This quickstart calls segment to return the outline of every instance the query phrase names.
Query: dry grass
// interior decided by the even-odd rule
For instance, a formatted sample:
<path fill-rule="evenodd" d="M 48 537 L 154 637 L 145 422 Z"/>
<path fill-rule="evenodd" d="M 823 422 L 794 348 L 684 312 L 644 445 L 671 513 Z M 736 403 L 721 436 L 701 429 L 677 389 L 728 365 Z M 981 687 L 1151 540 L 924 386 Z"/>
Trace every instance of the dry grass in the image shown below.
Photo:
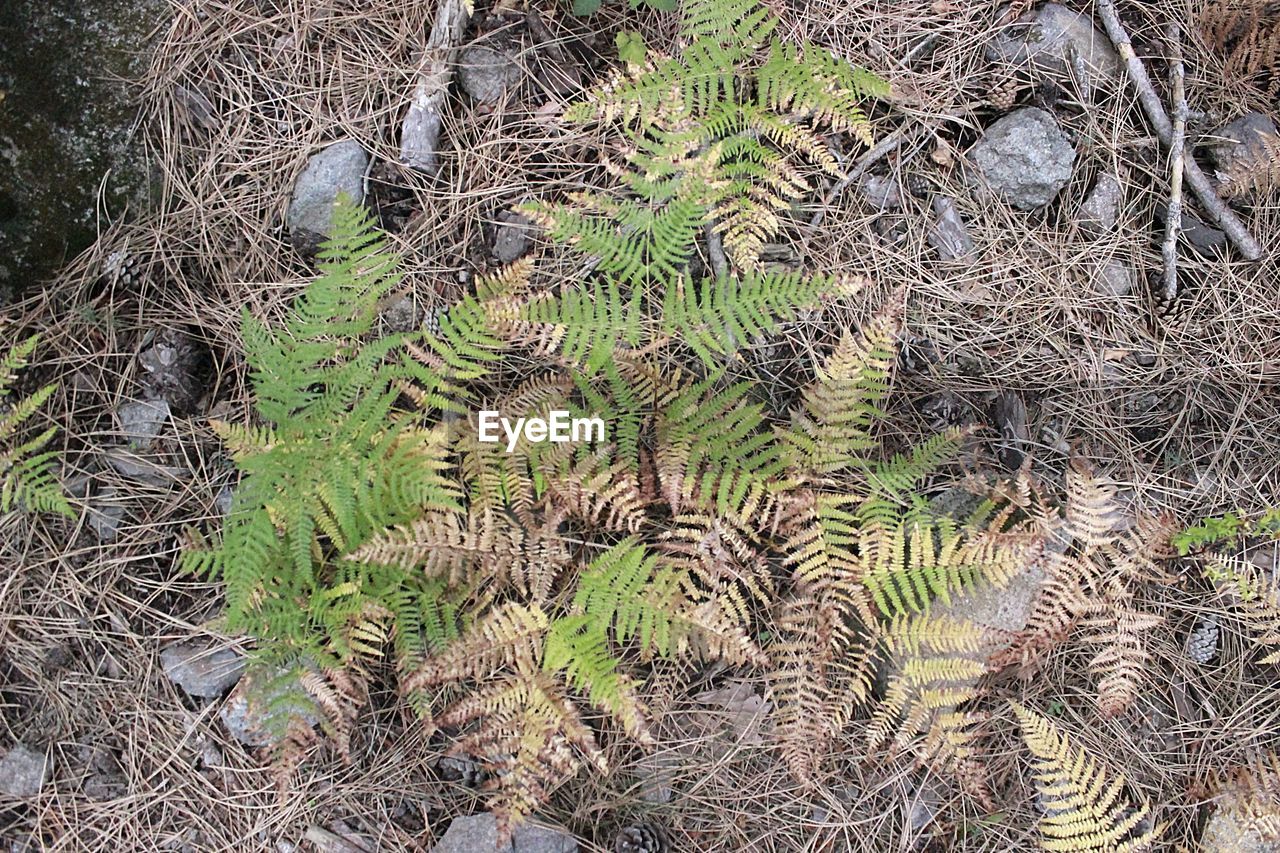
<path fill-rule="evenodd" d="M 69 475 L 88 474 L 96 496 L 116 488 L 126 512 L 117 541 L 100 545 L 86 524 L 0 522 L 0 580 L 0 743 L 50 744 L 54 779 L 34 802 L 0 801 L 0 838 L 34 837 L 53 850 L 278 850 L 299 842 L 308 826 L 342 820 L 390 850 L 426 849 L 447 816 L 481 807 L 472 792 L 440 781 L 432 763 L 439 753 L 386 695 L 374 702 L 352 767 L 318 756 L 282 801 L 264 769 L 216 724 L 216 706 L 197 706 L 159 672 L 158 651 L 166 642 L 200 633 L 218 608 L 217 589 L 173 572 L 181 527 L 215 518 L 214 498 L 231 472 L 199 415 L 176 417 L 158 444 L 156 462 L 192 472 L 146 488 L 97 467 L 100 452 L 120 442 L 113 408 L 136 391 L 137 356 L 149 331 L 180 328 L 213 352 L 214 379 L 206 402 L 235 420 L 248 411 L 236 332 L 239 309 L 275 313 L 308 273 L 282 231 L 289 190 L 307 155 L 338 136 L 353 136 L 382 164 L 395 159 L 397 119 L 412 85 L 433 2 L 227 1 L 176 6 L 145 87 L 144 109 L 168 192 L 155 214 L 110 230 L 45 293 L 14 309 L 20 325 L 45 334 L 42 374 L 63 381 L 58 410 Z M 841 325 L 857 322 L 891 288 L 907 286 L 913 336 L 931 340 L 939 362 L 899 381 L 894 427 L 908 436 L 927 430 L 919 404 L 947 391 L 978 421 L 996 392 L 1015 391 L 1027 402 L 1037 458 L 1051 471 L 1063 464 L 1061 438 L 1078 442 L 1151 508 L 1174 508 L 1184 519 L 1228 508 L 1258 509 L 1280 495 L 1280 293 L 1274 256 L 1280 204 L 1258 203 L 1248 220 L 1273 255 L 1257 265 L 1185 254 L 1183 320 L 1163 321 L 1144 278 L 1160 269 L 1154 212 L 1167 191 L 1163 161 L 1128 89 L 1099 83 L 1088 108 L 1068 81 L 1056 106 L 1080 153 L 1075 181 L 1048 212 L 1018 214 L 967 189 L 947 150 L 966 147 L 996 115 L 986 99 L 1009 75 L 986 64 L 981 45 L 1001 20 L 995 4 L 897 0 L 819 1 L 780 9 L 785 33 L 817 40 L 895 80 L 902 102 L 877 120 L 880 130 L 920 128 L 882 168 L 903 186 L 902 240 L 887 244 L 855 189 L 844 190 L 824 212 L 825 227 L 792 233 L 807 266 L 869 273 L 878 286 L 840 314 L 798 322 L 770 358 L 803 360 Z M 948 784 L 898 761 L 870 761 L 857 723 L 829 768 L 829 785 L 803 792 L 787 776 L 767 743 L 735 742 L 673 678 L 657 677 L 659 759 L 619 749 L 614 775 L 571 782 L 545 813 L 603 849 L 621 820 L 650 813 L 670 825 L 678 850 L 906 850 L 932 834 L 934 849 L 1007 850 L 1033 847 L 1036 811 L 1006 697 L 1060 710 L 1062 723 L 1123 769 L 1172 822 L 1171 842 L 1193 843 L 1207 779 L 1274 740 L 1280 709 L 1229 619 L 1217 663 L 1203 668 L 1187 660 L 1180 643 L 1196 617 L 1217 607 L 1197 581 L 1148 590 L 1145 605 L 1167 617 L 1155 643 L 1162 677 L 1143 710 L 1102 725 L 1094 716 L 1081 651 L 1065 649 L 1031 682 L 1005 677 L 992 687 L 992 783 L 1005 811 L 987 818 Z M 407 291 L 419 305 L 437 305 L 488 264 L 488 230 L 497 212 L 532 196 L 559 194 L 597 175 L 602 140 L 567 134 L 543 109 L 560 96 L 536 81 L 492 111 L 456 99 L 443 133 L 451 143 L 440 178 L 375 169 L 374 197 L 408 263 Z M 973 265 L 939 263 L 927 244 L 928 202 L 907 192 L 909 180 L 955 196 L 980 251 Z M 1248 85 L 1219 81 L 1204 45 L 1188 43 L 1190 103 L 1223 118 L 1271 104 Z M 1119 173 L 1126 191 L 1119 228 L 1103 240 L 1087 240 L 1072 221 L 1073 206 L 1102 171 Z M 554 33 L 581 56 L 609 47 L 615 12 L 583 22 L 543 6 Z M 1176 1 L 1125 5 L 1140 51 L 1153 52 L 1170 14 L 1189 21 L 1191 8 Z M 1097 288 L 1099 265 L 1114 257 L 1139 270 L 1138 286 L 1119 298 Z M 671 771 L 672 801 L 647 803 L 642 780 L 655 760 Z M 516 17 L 501 25 L 531 67 L 542 58 Z M 911 829 L 912 802 L 931 798 L 937 821 L 924 831 Z M 108 257 L 121 250 L 136 259 L 136 282 L 109 273 Z M 670 25 L 645 18 L 649 45 L 670 44 Z M 89 779 L 122 779 L 102 800 Z"/>

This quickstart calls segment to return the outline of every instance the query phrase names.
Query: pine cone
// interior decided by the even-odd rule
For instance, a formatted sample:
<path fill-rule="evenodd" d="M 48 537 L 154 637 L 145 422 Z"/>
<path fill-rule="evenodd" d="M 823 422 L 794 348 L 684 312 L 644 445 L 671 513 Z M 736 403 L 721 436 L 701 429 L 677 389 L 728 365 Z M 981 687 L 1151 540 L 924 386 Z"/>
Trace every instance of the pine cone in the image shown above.
<path fill-rule="evenodd" d="M 1186 644 L 1186 652 L 1189 658 L 1198 664 L 1203 665 L 1207 664 L 1213 660 L 1217 653 L 1218 648 L 1219 626 L 1217 620 L 1212 617 L 1203 617 L 1188 636 Z"/>
<path fill-rule="evenodd" d="M 487 779 L 489 775 L 486 769 L 480 764 L 465 756 L 445 756 L 440 759 L 437 766 L 441 778 L 446 781 L 459 783 L 469 788 L 476 789 L 480 788 Z"/>
<path fill-rule="evenodd" d="M 668 853 L 670 849 L 670 842 L 665 828 L 660 824 L 650 821 L 642 821 L 623 827 L 615 838 L 614 847 L 615 853 Z"/>
<path fill-rule="evenodd" d="M 986 99 L 989 105 L 1002 112 L 1007 112 L 1015 106 L 1021 90 L 1020 84 L 1015 80 L 1007 80 L 993 86 L 989 92 Z"/>

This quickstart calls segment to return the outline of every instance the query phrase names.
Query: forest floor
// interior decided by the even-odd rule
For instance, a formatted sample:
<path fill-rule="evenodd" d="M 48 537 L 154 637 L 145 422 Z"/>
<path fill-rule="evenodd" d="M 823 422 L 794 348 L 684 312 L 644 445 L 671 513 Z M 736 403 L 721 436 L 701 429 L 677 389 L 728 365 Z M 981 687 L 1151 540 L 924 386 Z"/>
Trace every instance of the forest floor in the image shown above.
<path fill-rule="evenodd" d="M 0 799 L 0 837 L 15 850 L 430 850 L 456 816 L 484 811 L 482 797 L 438 762 L 442 753 L 385 684 L 362 719 L 350 765 L 319 752 L 280 795 L 268 769 L 219 722 L 220 700 L 196 700 L 165 676 L 161 650 L 196 637 L 238 649 L 240 641 L 216 634 L 219 588 L 174 570 L 184 528 L 217 520 L 235 472 L 207 425 L 208 417 L 247 421 L 250 402 L 237 327 L 241 310 L 274 317 L 313 271 L 291 244 L 284 220 L 294 182 L 309 156 L 335 139 L 354 138 L 371 157 L 369 202 L 407 264 L 401 313 L 420 318 L 456 297 L 472 276 L 494 269 L 510 250 L 512 206 L 592 184 L 612 140 L 559 123 L 561 106 L 616 64 L 615 32 L 638 28 L 650 49 L 668 49 L 676 37 L 668 15 L 607 7 L 585 19 L 554 3 L 479 5 L 465 36 L 509 61 L 493 99 L 482 81 L 454 87 L 447 103 L 438 176 L 397 168 L 399 121 L 415 84 L 435 6 L 431 0 L 176 1 L 143 86 L 143 121 L 166 185 L 156 210 L 108 230 L 45 291 L 7 310 L 18 327 L 44 336 L 38 380 L 62 383 L 51 420 L 60 426 L 65 480 L 83 511 L 79 523 L 6 519 L 0 531 L 0 751 L 20 742 L 50 761 L 38 795 Z M 1003 4 L 941 0 L 816 0 L 774 4 L 783 37 L 810 39 L 892 81 L 895 96 L 871 111 L 875 137 L 899 142 L 855 181 L 825 184 L 769 251 L 811 270 L 866 274 L 874 284 L 842 307 L 793 324 L 772 354 L 778 376 L 903 287 L 908 301 L 905 340 L 884 429 L 915 438 L 955 423 L 988 427 L 978 450 L 1014 469 L 1028 453 L 1043 479 L 1058 483 L 1072 447 L 1114 478 L 1133 507 L 1193 519 L 1280 504 L 1280 201 L 1255 200 L 1237 211 L 1266 254 L 1252 263 L 1207 229 L 1180 242 L 1178 298 L 1160 299 L 1162 211 L 1170 199 L 1169 163 L 1104 35 L 1081 62 L 1082 41 L 1035 68 L 989 48 L 1028 29 Z M 1018 850 L 1035 848 L 1037 811 L 1012 725 L 991 738 L 991 782 L 1000 811 L 988 815 L 946 780 L 904 761 L 870 762 L 853 734 L 820 789 L 803 790 L 787 774 L 768 738 L 768 703 L 761 680 L 750 673 L 710 671 L 695 688 L 657 672 L 649 701 L 657 721 L 657 754 L 616 748 L 609 776 L 580 777 L 559 790 L 537 820 L 569 829 L 584 850 L 612 850 L 614 832 L 639 813 L 663 822 L 676 850 Z M 1189 658 L 1186 637 L 1218 608 L 1197 578 L 1174 567 L 1171 582 L 1150 585 L 1141 604 L 1164 617 L 1150 638 L 1150 690 L 1127 716 L 1101 721 L 1092 710 L 1082 650 L 1065 644 L 1031 680 L 1001 675 L 997 695 L 1055 708 L 1061 723 L 1118 766 L 1169 822 L 1164 849 L 1194 849 L 1212 806 L 1211 781 L 1280 739 L 1280 701 L 1228 619 L 1209 663 Z M 1228 78 L 1196 27 L 1193 0 L 1120 4 L 1135 46 L 1168 104 L 1168 23 L 1180 23 L 1191 113 L 1187 144 L 1205 162 L 1216 129 L 1252 110 L 1276 117 L 1276 103 L 1261 87 Z M 966 155 L 998 120 L 1030 107 L 1050 114 L 1076 154 L 1051 202 L 1023 211 L 969 179 Z M 1081 204 L 1110 176 L 1115 202 L 1101 227 L 1086 220 Z M 134 401 L 165 401 L 165 416 L 136 433 Z M 938 236 L 938 219 L 957 215 L 965 236 Z M 836 151 L 851 170 L 865 151 Z M 1207 216 L 1188 194 L 1188 213 Z"/>

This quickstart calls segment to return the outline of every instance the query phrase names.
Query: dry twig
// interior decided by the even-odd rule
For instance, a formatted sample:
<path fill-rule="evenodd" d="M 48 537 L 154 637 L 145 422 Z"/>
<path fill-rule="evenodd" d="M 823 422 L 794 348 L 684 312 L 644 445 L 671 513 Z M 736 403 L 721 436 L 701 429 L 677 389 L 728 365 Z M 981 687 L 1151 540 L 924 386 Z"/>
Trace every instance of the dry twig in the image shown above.
<path fill-rule="evenodd" d="M 1183 174 L 1184 170 L 1187 111 L 1187 102 L 1185 92 L 1185 69 L 1181 46 L 1181 33 L 1177 23 L 1170 23 L 1168 33 L 1168 39 L 1170 43 L 1170 70 L 1172 94 L 1173 123 L 1170 148 L 1171 178 L 1170 199 L 1167 212 L 1165 239 L 1162 246 L 1164 294 L 1167 301 L 1171 302 L 1178 293 L 1177 262 L 1177 242 L 1181 227 Z"/>
<path fill-rule="evenodd" d="M 1167 148 L 1173 143 L 1173 126 L 1156 92 L 1143 62 L 1136 56 L 1128 34 L 1120 20 L 1113 0 L 1098 0 L 1098 11 L 1109 37 L 1126 64 L 1129 77 L 1137 92 L 1140 102 L 1160 140 Z M 1194 159 L 1183 157 L 1183 168 L 1185 178 L 1210 217 L 1247 260 L 1256 261 L 1263 256 L 1262 247 L 1249 233 L 1246 227 L 1221 199 L 1209 177 L 1202 171 Z"/>
<path fill-rule="evenodd" d="M 466 0 L 442 0 L 431 30 L 424 55 L 425 63 L 401 128 L 400 159 L 407 167 L 433 174 L 439 167 L 438 144 L 442 121 L 442 109 L 451 76 L 450 55 L 461 38 L 468 19 Z"/>

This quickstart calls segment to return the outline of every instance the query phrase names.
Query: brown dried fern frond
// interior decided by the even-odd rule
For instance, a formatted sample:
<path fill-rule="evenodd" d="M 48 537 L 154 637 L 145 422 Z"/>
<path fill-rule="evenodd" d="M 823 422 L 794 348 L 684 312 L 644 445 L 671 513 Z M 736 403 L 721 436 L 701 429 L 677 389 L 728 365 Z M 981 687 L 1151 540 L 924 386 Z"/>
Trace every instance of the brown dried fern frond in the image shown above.
<path fill-rule="evenodd" d="M 1237 198 L 1249 195 L 1264 196 L 1280 188 L 1280 135 L 1256 133 L 1249 144 L 1240 146 L 1239 151 L 1224 170 L 1219 173 L 1220 189 L 1225 197 Z"/>
<path fill-rule="evenodd" d="M 1067 499 L 1066 504 L 1067 531 L 1085 553 L 1115 543 L 1117 532 L 1123 525 L 1123 516 L 1117 500 L 1117 485 L 1113 480 L 1097 473 L 1089 462 L 1080 456 L 1073 456 L 1066 474 Z"/>
<path fill-rule="evenodd" d="M 574 775 L 588 762 L 603 772 L 608 767 L 593 733 L 557 679 L 531 668 L 483 684 L 438 718 L 440 726 L 473 727 L 455 742 L 450 754 L 467 756 L 482 763 L 492 774 L 483 789 L 492 792 L 492 808 L 498 822 L 500 841 L 508 840 L 513 829 L 524 821 L 538 805 L 546 801 L 557 786 Z"/>
<path fill-rule="evenodd" d="M 1206 41 L 1224 60 L 1224 72 L 1228 77 L 1255 83 L 1272 95 L 1280 88 L 1280 5 L 1272 0 L 1219 0 L 1208 4 L 1198 15 L 1198 24 Z"/>
<path fill-rule="evenodd" d="M 1137 699 L 1148 677 L 1146 664 L 1151 659 L 1146 649 L 1146 635 L 1162 623 L 1161 617 L 1134 609 L 1131 593 L 1119 579 L 1113 579 L 1104 595 L 1094 606 L 1095 615 L 1084 623 L 1088 632 L 1084 638 L 1086 643 L 1100 649 L 1088 665 L 1097 682 L 1097 702 L 1103 717 L 1117 717 L 1126 712 Z"/>
<path fill-rule="evenodd" d="M 444 578 L 451 585 L 472 585 L 482 582 L 509 586 L 526 595 L 538 596 L 539 590 L 545 593 L 554 577 L 570 560 L 563 541 L 538 529 L 528 530 L 515 518 L 502 510 L 481 510 L 464 515 L 450 512 L 431 512 L 410 523 L 385 530 L 346 558 L 360 563 L 391 565 L 407 571 L 424 570 L 428 576 Z"/>
<path fill-rule="evenodd" d="M 798 594 L 784 602 L 776 624 L 780 639 L 770 647 L 773 665 L 770 675 L 770 696 L 775 708 L 782 757 L 795 778 L 805 785 L 816 784 L 821 763 L 852 709 L 865 703 L 871 692 L 877 661 L 874 638 L 858 636 L 850 627 L 848 612 L 829 591 L 820 589 Z"/>
<path fill-rule="evenodd" d="M 558 465 L 541 464 L 546 486 L 545 496 L 553 517 L 565 516 L 595 529 L 636 533 L 645 521 L 646 504 L 637 475 L 625 462 L 613 462 L 613 447 L 605 446 L 577 458 L 566 458 Z"/>

